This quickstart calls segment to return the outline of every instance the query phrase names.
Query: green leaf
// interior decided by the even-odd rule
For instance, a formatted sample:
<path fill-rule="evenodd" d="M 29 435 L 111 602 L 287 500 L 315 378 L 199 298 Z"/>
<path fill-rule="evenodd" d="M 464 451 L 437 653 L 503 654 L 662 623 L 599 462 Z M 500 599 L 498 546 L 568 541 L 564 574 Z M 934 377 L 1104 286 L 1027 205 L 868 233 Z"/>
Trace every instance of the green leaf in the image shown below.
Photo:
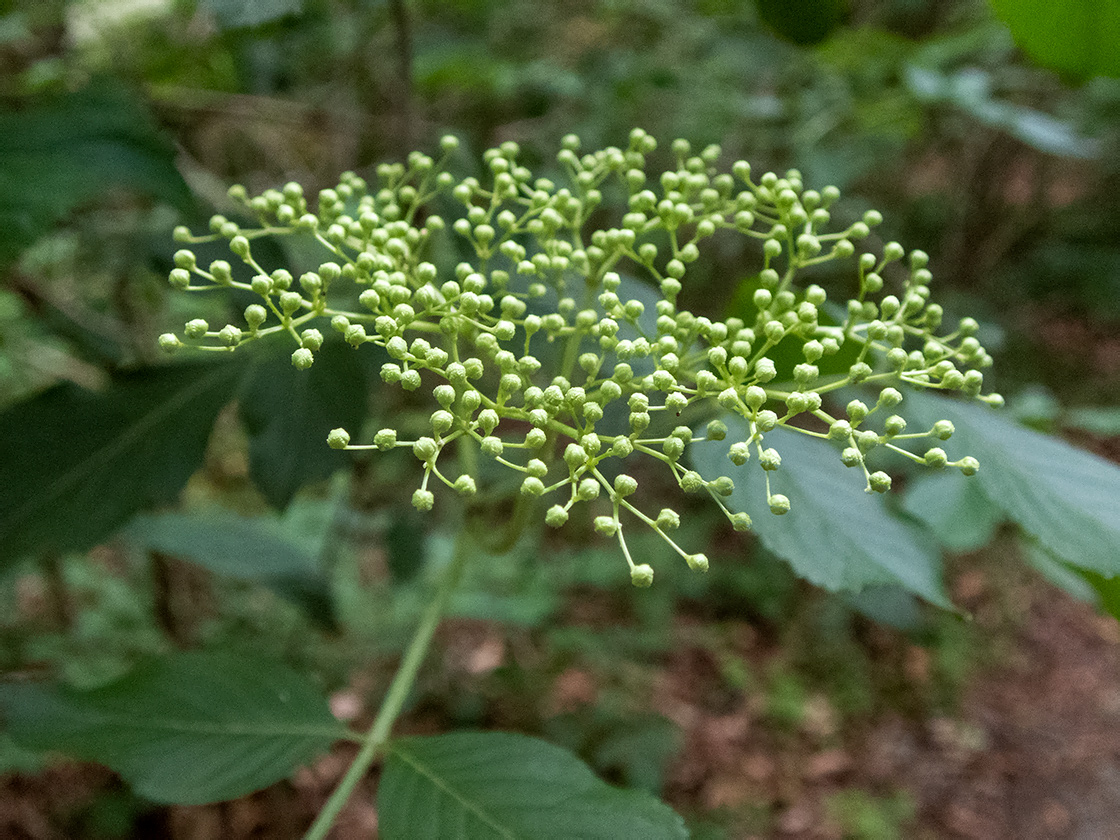
<path fill-rule="evenodd" d="M 981 470 L 969 480 L 977 482 L 986 497 L 1050 551 L 1073 566 L 1109 577 L 1120 574 L 1120 469 L 1116 465 L 1060 441 L 1011 423 L 993 409 L 916 393 L 908 396 L 904 404 L 915 428 L 946 418 L 954 423 L 956 431 L 945 447 L 953 458 L 968 454 L 980 459 Z"/>
<path fill-rule="evenodd" d="M 348 734 L 346 728 L 332 716 L 325 699 L 313 684 L 281 663 L 232 654 L 190 652 L 149 663 L 113 684 L 89 691 L 27 684 L 0 684 L 0 707 L 13 740 L 23 748 L 55 751 L 104 764 L 120 774 L 138 793 L 155 801 L 194 804 L 231 799 L 268 786 Z"/>
<path fill-rule="evenodd" d="M 796 44 L 809 46 L 822 42 L 841 24 L 847 13 L 847 0 L 756 0 L 761 20 L 778 34 Z"/>
<path fill-rule="evenodd" d="M 241 580 L 260 582 L 299 606 L 320 623 L 331 625 L 335 620 L 328 582 L 318 567 L 316 558 L 284 531 L 279 522 L 260 517 L 250 518 L 228 514 L 230 513 L 141 515 L 128 526 L 126 536 L 146 548 L 188 560 L 219 574 Z"/>
<path fill-rule="evenodd" d="M 653 840 L 688 837 L 682 819 L 667 806 L 644 793 L 614 788 L 597 778 L 587 766 L 565 750 L 535 738 L 507 733 L 465 733 L 407 738 L 392 743 L 378 791 L 379 828 L 382 840 L 463 840 L 479 838 L 536 838 L 577 837 L 586 840 Z"/>
<path fill-rule="evenodd" d="M 174 149 L 150 116 L 144 102 L 118 83 L 99 82 L 76 92 L 32 101 L 21 109 L 0 112 L 0 266 L 9 261 L 70 212 L 116 189 L 134 190 L 187 210 L 193 201 L 189 190 L 174 164 Z"/>
<path fill-rule="evenodd" d="M 1097 75 L 1120 76 L 1120 51 L 1115 47 L 1120 41 L 1120 2 L 1116 0 L 990 0 L 995 13 L 1008 27 L 1018 46 L 1039 65 L 1080 78 L 1087 78 Z"/>
<path fill-rule="evenodd" d="M 327 433 L 336 426 L 356 430 L 365 416 L 368 381 L 360 354 L 341 342 L 328 341 L 317 354 L 314 365 L 308 371 L 300 371 L 291 364 L 290 353 L 261 360 L 253 369 L 240 399 L 240 410 L 248 432 L 250 467 L 253 480 L 270 504 L 281 509 L 286 508 L 296 493 L 306 484 L 323 479 L 350 462 L 345 453 L 330 448 L 326 442 Z"/>
<path fill-rule="evenodd" d="M 952 607 L 941 581 L 940 557 L 925 534 L 888 512 L 881 497 L 865 492 L 862 474 L 841 465 L 838 451 L 827 442 L 780 428 L 766 434 L 765 444 L 781 453 L 782 467 L 771 475 L 771 491 L 788 496 L 792 509 L 779 517 L 770 513 L 764 473 L 754 459 L 737 468 L 726 457 L 729 442 L 749 439 L 749 428 L 740 417 L 726 417 L 729 430 L 727 442 L 702 444 L 691 448 L 695 468 L 709 480 L 721 475 L 731 476 L 737 485 L 728 500 L 730 509 L 750 514 L 754 531 L 768 550 L 788 561 L 800 576 L 830 591 L 857 591 L 872 585 L 895 584 L 940 606 Z"/>
<path fill-rule="evenodd" d="M 962 552 L 975 550 L 989 543 L 1003 517 L 1002 511 L 987 498 L 976 481 L 954 470 L 917 476 L 907 487 L 903 503 L 904 510 L 924 523 L 944 547 L 951 551 Z"/>
<path fill-rule="evenodd" d="M 88 392 L 71 383 L 61 384 L 0 414 L 0 440 L 6 441 L 6 453 L 0 464 L 0 569 L 29 552 L 84 550 L 105 538 L 141 509 L 172 500 L 202 460 L 215 417 L 234 395 L 244 368 L 235 362 L 193 363 L 144 369 L 114 376 L 106 390 Z"/>

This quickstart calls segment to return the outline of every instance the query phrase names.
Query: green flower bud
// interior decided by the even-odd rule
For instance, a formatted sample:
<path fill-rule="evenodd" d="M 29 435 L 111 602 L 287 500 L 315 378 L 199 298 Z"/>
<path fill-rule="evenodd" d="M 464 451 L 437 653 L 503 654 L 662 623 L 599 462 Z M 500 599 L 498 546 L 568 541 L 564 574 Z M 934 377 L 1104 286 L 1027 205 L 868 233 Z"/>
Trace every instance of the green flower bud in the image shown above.
<path fill-rule="evenodd" d="M 291 355 L 291 362 L 293 366 L 300 370 L 305 370 L 310 368 L 314 361 L 314 357 L 312 351 L 306 348 L 299 348 Z"/>
<path fill-rule="evenodd" d="M 327 437 L 328 446 L 333 449 L 345 449 L 349 444 L 351 438 L 348 432 L 342 428 L 336 428 L 331 430 Z"/>
<path fill-rule="evenodd" d="M 184 333 L 187 338 L 194 339 L 199 339 L 204 338 L 209 329 L 208 321 L 203 319 L 193 319 L 185 324 Z"/>
<path fill-rule="evenodd" d="M 640 564 L 631 569 L 631 581 L 634 586 L 642 588 L 647 588 L 652 585 L 654 573 L 652 567 L 647 564 Z"/>
<path fill-rule="evenodd" d="M 632 477 L 625 474 L 621 474 L 616 476 L 613 484 L 615 492 L 619 497 L 625 497 L 633 494 L 637 490 L 638 482 Z"/>
<path fill-rule="evenodd" d="M 705 554 L 700 553 L 690 554 L 686 556 L 686 561 L 689 567 L 693 571 L 704 572 L 708 571 L 709 565 L 709 561 Z"/>
<path fill-rule="evenodd" d="M 745 442 L 736 442 L 731 445 L 728 453 L 728 457 L 735 465 L 740 466 L 746 463 L 750 456 L 750 452 L 749 445 Z"/>
<path fill-rule="evenodd" d="M 576 489 L 576 498 L 580 501 L 587 502 L 598 498 L 600 491 L 600 485 L 598 481 L 592 478 L 582 479 Z"/>
<path fill-rule="evenodd" d="M 971 456 L 967 456 L 957 461 L 955 464 L 965 476 L 973 476 L 979 469 L 980 465 L 977 459 Z"/>
<path fill-rule="evenodd" d="M 574 443 L 569 443 L 566 448 L 563 457 L 565 462 L 571 470 L 576 470 L 587 465 L 589 460 L 588 455 L 584 448 L 578 444 Z"/>
<path fill-rule="evenodd" d="M 952 436 L 955 431 L 955 426 L 950 420 L 940 420 L 933 425 L 932 432 L 934 436 L 941 440 L 947 440 Z"/>
<path fill-rule="evenodd" d="M 729 519 L 734 530 L 738 532 L 744 532 L 750 530 L 752 523 L 750 516 L 744 512 L 738 512 L 730 515 Z"/>
<path fill-rule="evenodd" d="M 706 438 L 709 440 L 720 441 L 724 440 L 728 432 L 728 428 L 724 422 L 717 419 L 708 422 L 706 429 Z"/>
<path fill-rule="evenodd" d="M 597 533 L 607 537 L 614 537 L 618 530 L 618 522 L 613 517 L 603 516 L 597 516 L 594 520 L 594 528 Z"/>
<path fill-rule="evenodd" d="M 527 496 L 538 497 L 544 494 L 545 487 L 541 479 L 534 476 L 527 476 L 522 483 L 520 489 L 521 494 Z"/>
<path fill-rule="evenodd" d="M 460 494 L 464 496 L 472 496 L 476 494 L 477 490 L 477 486 L 474 478 L 467 474 L 463 474 L 458 477 L 454 483 L 454 489 Z"/>
<path fill-rule="evenodd" d="M 659 513 L 656 520 L 657 527 L 662 530 L 674 530 L 680 527 L 680 517 L 678 513 L 669 508 L 663 508 Z"/>
<path fill-rule="evenodd" d="M 413 445 L 413 452 L 417 459 L 426 463 L 433 461 L 439 453 L 439 446 L 433 438 L 425 436 L 418 439 Z"/>
<path fill-rule="evenodd" d="M 442 435 L 452 428 L 454 424 L 454 416 L 447 410 L 441 409 L 432 413 L 430 417 L 430 424 L 437 435 Z"/>
<path fill-rule="evenodd" d="M 413 506 L 418 510 L 422 512 L 430 511 L 434 505 L 434 494 L 430 491 L 422 489 L 418 489 L 413 493 L 411 501 Z"/>
<path fill-rule="evenodd" d="M 781 462 L 780 454 L 774 448 L 767 448 L 760 453 L 759 458 L 759 462 L 763 469 L 769 471 L 774 471 L 780 468 Z"/>
<path fill-rule="evenodd" d="M 691 470 L 684 473 L 680 479 L 680 485 L 683 490 L 688 493 L 693 493 L 698 491 L 704 487 L 705 483 L 700 474 Z"/>
<path fill-rule="evenodd" d="M 191 276 L 190 272 L 183 268 L 175 268 L 170 271 L 168 279 L 171 286 L 178 290 L 185 290 L 190 286 Z"/>
<path fill-rule="evenodd" d="M 547 465 L 542 460 L 534 458 L 527 463 L 526 468 L 529 475 L 542 479 L 547 475 L 548 469 Z"/>
<path fill-rule="evenodd" d="M 882 493 L 887 492 L 891 487 L 892 481 L 890 476 L 886 473 L 882 471 L 877 471 L 870 474 L 868 480 L 868 484 L 871 490 L 875 492 Z"/>
<path fill-rule="evenodd" d="M 862 464 L 863 460 L 862 454 L 858 448 L 854 447 L 846 447 L 841 454 L 841 462 L 847 467 L 854 467 Z"/>
<path fill-rule="evenodd" d="M 525 443 L 529 448 L 538 449 L 546 442 L 547 435 L 541 428 L 532 428 L 527 434 L 525 438 Z"/>
<path fill-rule="evenodd" d="M 878 405 L 882 407 L 889 408 L 895 407 L 903 401 L 903 396 L 898 390 L 892 387 L 886 387 L 880 393 L 878 399 Z"/>
<path fill-rule="evenodd" d="M 183 344 L 174 333 L 166 333 L 159 336 L 158 341 L 160 348 L 166 352 L 173 352 L 179 349 Z"/>
<path fill-rule="evenodd" d="M 569 517 L 568 511 L 558 504 L 550 507 L 546 513 L 545 518 L 546 524 L 554 528 L 558 528 L 564 525 L 568 521 Z"/>
<path fill-rule="evenodd" d="M 851 400 L 846 407 L 846 412 L 852 423 L 852 424 L 859 424 L 869 413 L 868 407 L 861 400 Z"/>
<path fill-rule="evenodd" d="M 924 461 L 927 466 L 938 468 L 944 467 L 948 462 L 947 454 L 942 448 L 935 447 L 928 450 L 924 456 Z"/>
<path fill-rule="evenodd" d="M 790 501 L 785 495 L 779 494 L 774 494 L 768 498 L 768 504 L 773 515 L 783 515 L 790 510 Z"/>
<path fill-rule="evenodd" d="M 301 334 L 301 342 L 302 346 L 310 350 L 315 351 L 319 350 L 323 343 L 324 339 L 320 331 L 310 327 Z"/>
<path fill-rule="evenodd" d="M 761 432 L 768 432 L 775 428 L 778 424 L 778 418 L 776 413 L 770 410 L 762 410 L 757 413 L 755 420 L 756 425 Z"/>
<path fill-rule="evenodd" d="M 902 433 L 905 429 L 907 425 L 906 420 L 902 417 L 898 415 L 892 415 L 885 420 L 884 425 L 885 431 L 888 436 L 894 436 Z"/>
<path fill-rule="evenodd" d="M 709 487 L 716 493 L 721 496 L 730 496 L 734 491 L 734 482 L 729 476 L 721 476 L 709 483 Z"/>

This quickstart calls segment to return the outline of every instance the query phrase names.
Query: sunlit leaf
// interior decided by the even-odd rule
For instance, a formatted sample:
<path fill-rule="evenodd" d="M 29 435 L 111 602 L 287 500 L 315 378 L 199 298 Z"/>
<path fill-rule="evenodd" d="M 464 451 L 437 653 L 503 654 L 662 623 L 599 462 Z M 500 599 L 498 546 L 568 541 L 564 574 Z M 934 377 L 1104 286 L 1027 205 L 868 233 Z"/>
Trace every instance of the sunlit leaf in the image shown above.
<path fill-rule="evenodd" d="M 1009 28 L 1017 44 L 1033 59 L 1045 67 L 1082 78 L 1098 75 L 1120 76 L 1120 51 L 1115 47 L 1120 41 L 1120 2 L 1116 0 L 989 0 L 997 15 Z"/>
<path fill-rule="evenodd" d="M 507 733 L 466 733 L 406 738 L 392 744 L 380 783 L 378 801 L 380 836 L 386 840 L 472 840 L 484 838 L 518 838 L 526 840 L 576 836 L 585 840 L 657 840 L 688 837 L 682 819 L 667 806 L 643 792 L 614 788 L 596 777 L 589 768 L 569 752 L 536 738 Z"/>

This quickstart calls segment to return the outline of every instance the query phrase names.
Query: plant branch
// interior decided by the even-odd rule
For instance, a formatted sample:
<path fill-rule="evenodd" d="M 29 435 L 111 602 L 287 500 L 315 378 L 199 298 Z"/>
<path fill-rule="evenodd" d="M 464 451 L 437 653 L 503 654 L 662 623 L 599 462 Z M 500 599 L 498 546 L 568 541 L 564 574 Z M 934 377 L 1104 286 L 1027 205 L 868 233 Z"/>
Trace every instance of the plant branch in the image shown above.
<path fill-rule="evenodd" d="M 459 538 L 452 561 L 444 571 L 437 593 L 425 611 L 372 725 L 363 739 L 361 749 L 305 836 L 304 840 L 323 840 L 359 782 L 382 752 L 389 739 L 390 732 L 415 682 L 420 666 L 425 658 L 436 628 L 454 590 L 461 579 L 468 555 L 465 531 Z"/>

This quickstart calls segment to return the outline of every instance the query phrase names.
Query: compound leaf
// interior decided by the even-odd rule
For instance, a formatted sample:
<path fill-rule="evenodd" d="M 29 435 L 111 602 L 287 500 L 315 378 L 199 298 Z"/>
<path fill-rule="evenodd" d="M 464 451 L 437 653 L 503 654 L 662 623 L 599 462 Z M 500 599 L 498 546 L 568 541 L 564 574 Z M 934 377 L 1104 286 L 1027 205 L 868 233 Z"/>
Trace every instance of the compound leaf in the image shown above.
<path fill-rule="evenodd" d="M 764 472 L 754 460 L 736 468 L 726 457 L 727 444 L 706 443 L 692 448 L 695 466 L 708 480 L 720 475 L 730 475 L 737 484 L 727 503 L 734 510 L 747 512 L 753 520 L 753 529 L 765 547 L 789 562 L 798 575 L 830 591 L 859 591 L 868 586 L 895 584 L 935 604 L 951 607 L 941 579 L 940 558 L 928 536 L 889 512 L 881 498 L 865 492 L 862 475 L 841 465 L 837 450 L 826 442 L 780 428 L 766 434 L 766 444 L 781 453 L 781 469 L 771 474 L 771 490 L 788 496 L 792 507 L 788 513 L 775 517 L 769 509 Z M 749 439 L 749 428 L 739 417 L 727 417 L 728 441 Z"/>
<path fill-rule="evenodd" d="M 325 699 L 312 683 L 280 663 L 226 653 L 189 652 L 149 663 L 110 685 L 89 691 L 29 684 L 0 685 L 0 706 L 12 738 L 21 747 L 43 751 L 55 751 L 104 764 L 119 773 L 141 795 L 160 802 L 191 804 L 218 801 L 237 797 L 273 784 L 348 732 L 331 714 Z"/>
<path fill-rule="evenodd" d="M 567 751 L 538 739 L 511 733 L 462 733 L 402 739 L 392 743 L 378 792 L 379 828 L 384 840 L 478 840 L 494 838 L 544 839 L 559 837 L 578 837 L 587 840 L 657 840 L 688 837 L 682 820 L 672 809 L 643 792 L 615 788 L 600 780 L 586 765 Z"/>
<path fill-rule="evenodd" d="M 287 355 L 263 359 L 256 364 L 240 398 L 240 410 L 249 435 L 249 456 L 252 479 L 271 505 L 285 509 L 298 490 L 306 484 L 326 477 L 347 463 L 345 454 L 327 447 L 327 433 L 334 427 L 357 428 L 365 414 L 368 379 L 360 354 L 340 342 L 330 341 L 322 347 L 313 366 L 307 371 L 296 370 Z"/>
<path fill-rule="evenodd" d="M 1056 439 L 1020 426 L 986 407 L 946 400 L 919 393 L 907 396 L 908 415 L 919 425 L 946 418 L 954 423 L 956 432 L 946 446 L 952 456 L 968 454 L 980 459 L 981 469 L 971 480 L 976 482 L 988 500 L 1029 533 L 1037 537 L 1044 547 L 1072 566 L 1108 577 L 1120 575 L 1120 467 Z"/>
<path fill-rule="evenodd" d="M 192 363 L 143 369 L 114 376 L 106 389 L 93 393 L 70 383 L 61 384 L 0 414 L 0 438 L 6 442 L 5 456 L 0 464 L 0 568 L 31 552 L 85 550 L 113 532 L 140 509 L 171 500 L 201 463 L 215 417 L 235 392 L 244 368 L 236 362 Z"/>

